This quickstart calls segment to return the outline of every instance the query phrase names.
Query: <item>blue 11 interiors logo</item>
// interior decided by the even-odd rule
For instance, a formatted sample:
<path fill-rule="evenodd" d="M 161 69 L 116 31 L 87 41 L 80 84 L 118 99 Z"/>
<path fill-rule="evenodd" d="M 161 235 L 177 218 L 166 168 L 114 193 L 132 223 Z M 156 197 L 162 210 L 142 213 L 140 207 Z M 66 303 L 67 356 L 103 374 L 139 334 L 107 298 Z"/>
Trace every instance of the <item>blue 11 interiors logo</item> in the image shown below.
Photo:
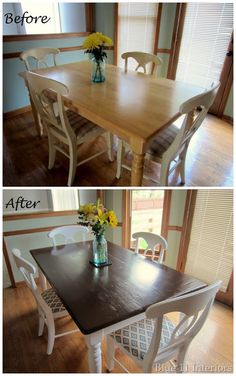
<path fill-rule="evenodd" d="M 40 23 L 45 24 L 49 22 L 51 18 L 45 15 L 41 16 L 42 15 L 36 16 L 34 16 L 30 15 L 28 11 L 26 11 L 21 15 L 23 16 L 17 15 L 18 16 L 13 16 L 13 14 L 9 12 L 9 13 L 4 14 L 5 22 L 7 24 L 15 23 L 16 24 L 20 24 L 22 27 L 24 24 L 25 23 L 29 24 L 34 23 Z"/>

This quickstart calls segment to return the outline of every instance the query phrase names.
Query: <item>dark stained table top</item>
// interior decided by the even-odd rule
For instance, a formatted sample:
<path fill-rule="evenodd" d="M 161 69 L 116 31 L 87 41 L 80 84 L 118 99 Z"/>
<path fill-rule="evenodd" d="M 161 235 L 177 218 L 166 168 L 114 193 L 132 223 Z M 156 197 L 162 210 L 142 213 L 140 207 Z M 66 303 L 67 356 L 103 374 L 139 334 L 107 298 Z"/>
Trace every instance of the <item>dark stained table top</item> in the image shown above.
<path fill-rule="evenodd" d="M 174 297 L 203 288 L 206 284 L 199 280 L 147 259 L 130 251 L 108 242 L 108 252 L 112 265 L 99 269 L 91 265 L 89 261 L 92 257 L 92 241 L 82 242 L 54 248 L 43 248 L 30 251 L 36 262 L 58 294 L 70 314 L 82 333 L 87 334 L 91 333 L 144 312 L 152 304 Z"/>

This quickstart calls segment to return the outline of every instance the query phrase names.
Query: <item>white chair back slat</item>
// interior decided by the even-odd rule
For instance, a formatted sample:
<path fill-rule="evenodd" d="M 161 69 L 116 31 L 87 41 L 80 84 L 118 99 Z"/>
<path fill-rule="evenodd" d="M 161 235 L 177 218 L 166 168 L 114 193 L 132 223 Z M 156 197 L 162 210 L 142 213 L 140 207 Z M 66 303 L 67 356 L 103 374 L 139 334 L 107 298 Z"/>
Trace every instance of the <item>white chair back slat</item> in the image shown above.
<path fill-rule="evenodd" d="M 125 72 L 127 72 L 128 68 L 128 59 L 132 58 L 136 60 L 137 64 L 138 64 L 135 70 L 136 72 L 141 67 L 146 75 L 146 65 L 149 63 L 153 63 L 154 67 L 152 73 L 153 77 L 157 75 L 157 70 L 158 66 L 162 64 L 162 60 L 154 54 L 136 51 L 132 51 L 134 52 L 126 52 L 121 55 L 121 56 L 125 61 Z"/>
<path fill-rule="evenodd" d="M 38 48 L 33 48 L 23 52 L 20 55 L 20 60 L 22 60 L 25 65 L 27 71 L 31 71 L 32 70 L 32 66 L 30 66 L 29 59 L 32 58 L 37 61 L 36 62 L 36 68 L 38 69 L 42 67 L 48 67 L 47 63 L 44 60 L 47 56 L 52 55 L 53 59 L 53 63 L 55 67 L 57 65 L 56 61 L 56 57 L 60 52 L 60 50 L 56 48 L 44 47 L 40 47 Z"/>
<path fill-rule="evenodd" d="M 19 249 L 13 248 L 12 253 L 14 260 L 18 268 L 22 274 L 27 285 L 30 289 L 35 299 L 37 304 L 40 308 L 45 314 L 46 316 L 50 310 L 50 309 L 45 302 L 42 297 L 40 292 L 39 291 L 35 281 L 34 276 L 36 274 L 36 270 L 35 266 L 21 256 L 21 253 Z"/>
<path fill-rule="evenodd" d="M 146 317 L 156 321 L 155 328 L 150 346 L 144 358 L 144 361 L 146 369 L 151 366 L 153 362 L 157 361 L 160 354 L 173 352 L 189 345 L 192 340 L 203 326 L 205 322 L 215 298 L 215 296 L 219 289 L 222 282 L 218 281 L 209 286 L 192 293 L 183 296 L 157 303 L 149 307 L 146 311 Z M 173 312 L 178 312 L 185 315 L 184 316 L 176 327 L 171 336 L 169 341 L 163 349 L 159 350 L 162 328 L 161 323 L 165 314 L 172 313 Z M 182 326 L 184 330 L 180 330 Z"/>
<path fill-rule="evenodd" d="M 202 123 L 206 116 L 208 111 L 214 100 L 221 83 L 217 82 L 211 86 L 211 88 L 202 94 L 196 96 L 183 103 L 180 107 L 179 111 L 181 115 L 185 114 L 185 116 L 180 130 L 176 138 L 170 147 L 170 148 L 165 152 L 169 154 L 169 158 L 174 159 L 182 151 L 183 147 L 188 145 L 192 137 Z M 190 128 L 188 130 L 189 120 L 189 116 L 195 111 L 195 117 Z"/>
<path fill-rule="evenodd" d="M 144 254 L 145 256 L 149 250 L 153 251 L 152 252 L 152 259 L 154 259 L 155 255 L 155 251 L 159 244 L 160 248 L 158 262 L 161 263 L 163 262 L 164 254 L 167 249 L 168 249 L 168 245 L 166 239 L 161 236 L 157 234 L 146 232 L 137 232 L 131 235 L 136 241 L 135 249 L 135 253 L 139 253 L 139 243 L 140 239 L 144 239 L 145 240 L 147 244 L 147 248 L 145 249 Z"/>
<path fill-rule="evenodd" d="M 88 240 L 89 229 L 87 227 L 78 225 L 70 225 L 68 226 L 63 226 L 56 228 L 49 232 L 48 237 L 53 240 L 53 245 L 56 246 L 58 245 L 57 240 L 59 237 L 63 239 L 63 243 L 66 244 L 76 242 L 78 236 L 84 241 Z"/>

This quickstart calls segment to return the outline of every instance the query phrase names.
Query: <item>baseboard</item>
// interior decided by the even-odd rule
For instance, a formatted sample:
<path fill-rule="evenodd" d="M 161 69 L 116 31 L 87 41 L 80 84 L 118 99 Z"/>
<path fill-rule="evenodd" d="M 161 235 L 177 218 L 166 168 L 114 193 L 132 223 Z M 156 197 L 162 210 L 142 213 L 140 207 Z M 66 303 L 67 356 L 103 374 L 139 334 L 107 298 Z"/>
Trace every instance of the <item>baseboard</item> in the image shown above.
<path fill-rule="evenodd" d="M 233 124 L 233 118 L 230 116 L 226 115 L 222 115 L 222 119 L 231 124 L 232 126 Z"/>
<path fill-rule="evenodd" d="M 23 114 L 31 111 L 31 106 L 29 105 L 24 107 L 8 112 L 4 113 L 3 115 L 3 119 L 7 120 L 21 115 Z"/>

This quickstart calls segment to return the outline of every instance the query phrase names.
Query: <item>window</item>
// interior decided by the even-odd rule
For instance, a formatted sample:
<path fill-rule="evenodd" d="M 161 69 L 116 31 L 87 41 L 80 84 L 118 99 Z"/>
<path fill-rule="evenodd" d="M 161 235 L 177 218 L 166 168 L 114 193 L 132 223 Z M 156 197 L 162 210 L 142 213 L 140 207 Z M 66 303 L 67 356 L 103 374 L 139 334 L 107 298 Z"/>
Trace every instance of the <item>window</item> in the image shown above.
<path fill-rule="evenodd" d="M 124 62 L 121 56 L 122 53 L 130 51 L 140 51 L 144 52 L 153 53 L 154 49 L 155 38 L 157 17 L 158 7 L 158 3 L 119 3 L 118 8 L 118 59 L 117 64 L 122 67 L 124 66 Z M 129 69 L 135 69 L 137 65 L 134 60 L 130 59 L 129 64 Z"/>
<path fill-rule="evenodd" d="M 208 88 L 213 81 L 219 80 L 223 66 L 228 45 L 229 44 L 233 28 L 233 3 L 187 3 L 186 13 L 177 69 L 176 80 L 187 82 Z"/>
<path fill-rule="evenodd" d="M 139 231 L 145 231 L 158 234 L 161 234 L 162 219 L 164 198 L 164 190 L 132 190 L 131 203 L 132 201 L 131 218 L 131 247 L 134 247 L 134 240 L 132 240 L 132 234 Z M 144 249 L 146 245 L 144 240 L 140 243 L 140 247 Z"/>
<path fill-rule="evenodd" d="M 78 190 L 74 189 L 73 190 L 63 189 L 51 189 L 52 201 L 53 211 L 54 211 L 75 210 L 79 208 L 79 197 Z"/>
<path fill-rule="evenodd" d="M 47 2 L 46 7 L 44 2 L 36 2 L 28 0 L 17 3 L 3 3 L 3 35 L 20 35 L 43 34 L 72 33 L 86 32 L 86 8 L 87 4 L 83 3 L 59 3 L 52 1 Z M 19 20 L 19 17 L 23 17 L 24 14 L 24 19 Z M 35 21 L 35 17 L 39 17 L 36 23 Z M 15 17 L 17 17 L 17 22 L 15 22 Z"/>
<path fill-rule="evenodd" d="M 57 33 L 61 32 L 60 26 L 59 11 L 58 3 L 51 2 L 47 2 L 47 7 L 45 7 L 45 4 L 41 2 L 31 2 L 25 1 L 21 3 L 22 13 L 27 12 L 29 13 L 26 15 L 32 15 L 33 17 L 41 15 L 42 16 L 46 15 L 50 20 L 46 23 L 37 22 L 37 23 L 33 22 L 29 23 L 25 22 L 25 28 L 26 34 L 40 34 L 44 33 L 46 34 L 53 33 Z"/>
<path fill-rule="evenodd" d="M 233 190 L 219 190 L 198 190 L 189 245 L 185 270 L 186 273 L 210 283 L 219 279 L 223 281 L 221 291 L 226 292 L 233 266 Z"/>

